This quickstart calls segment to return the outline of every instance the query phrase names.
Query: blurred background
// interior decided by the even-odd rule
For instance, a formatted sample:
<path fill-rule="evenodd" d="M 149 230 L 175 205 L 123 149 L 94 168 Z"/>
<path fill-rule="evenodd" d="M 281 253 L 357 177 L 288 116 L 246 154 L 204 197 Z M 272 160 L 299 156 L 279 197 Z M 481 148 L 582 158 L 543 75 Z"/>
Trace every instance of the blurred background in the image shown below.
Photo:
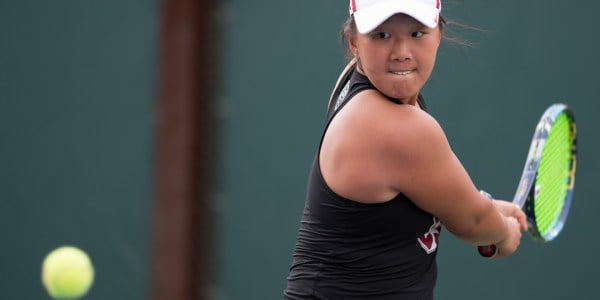
<path fill-rule="evenodd" d="M 87 250 L 96 266 L 96 280 L 86 299 L 281 299 L 302 211 L 307 174 L 323 129 L 327 97 L 345 61 L 338 31 L 347 16 L 347 0 L 274 1 L 217 0 L 54 0 L 0 1 L 0 237 L 0 298 L 48 299 L 40 281 L 41 263 L 47 252 L 66 243 Z M 594 298 L 600 261 L 592 252 L 600 243 L 593 212 L 600 210 L 592 191 L 600 160 L 592 157 L 600 148 L 594 117 L 600 105 L 595 98 L 600 92 L 600 67 L 599 2 L 590 0 L 571 2 L 547 0 L 489 2 L 460 0 L 443 2 L 443 15 L 452 22 L 469 25 L 477 30 L 451 25 L 447 33 L 473 42 L 470 48 L 445 41 L 439 51 L 436 70 L 423 91 L 432 113 L 443 126 L 452 146 L 477 185 L 501 199 L 512 199 L 524 162 L 534 126 L 543 110 L 553 102 L 566 102 L 575 112 L 578 120 L 579 158 L 575 196 L 570 216 L 562 236 L 549 244 L 538 244 L 525 235 L 520 252 L 504 260 L 488 261 L 477 256 L 475 249 L 442 232 L 436 299 L 539 299 Z"/>

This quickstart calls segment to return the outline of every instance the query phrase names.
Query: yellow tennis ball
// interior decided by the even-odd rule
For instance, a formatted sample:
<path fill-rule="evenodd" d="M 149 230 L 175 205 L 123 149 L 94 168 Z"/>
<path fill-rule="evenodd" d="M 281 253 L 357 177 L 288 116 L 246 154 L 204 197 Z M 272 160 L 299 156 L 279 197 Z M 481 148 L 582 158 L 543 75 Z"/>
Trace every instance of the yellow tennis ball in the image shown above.
<path fill-rule="evenodd" d="M 82 250 L 72 246 L 62 246 L 49 253 L 44 259 L 42 269 L 42 282 L 51 297 L 58 299 L 76 299 L 85 295 L 91 286 L 94 279 L 94 269 L 91 261 L 87 254 Z"/>

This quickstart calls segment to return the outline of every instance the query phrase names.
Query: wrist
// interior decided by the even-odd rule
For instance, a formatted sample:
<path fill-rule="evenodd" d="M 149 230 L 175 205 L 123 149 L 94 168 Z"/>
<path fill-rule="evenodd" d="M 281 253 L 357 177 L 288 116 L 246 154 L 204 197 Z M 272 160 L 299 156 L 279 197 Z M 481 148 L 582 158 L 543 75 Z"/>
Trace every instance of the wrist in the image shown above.
<path fill-rule="evenodd" d="M 480 190 L 479 193 L 492 202 L 493 205 L 495 210 L 497 211 L 502 223 L 502 231 L 501 236 L 502 236 L 496 244 L 499 244 L 505 241 L 509 238 L 509 225 L 505 216 L 496 207 L 494 203 L 494 199 L 492 195 L 487 192 L 483 190 Z"/>

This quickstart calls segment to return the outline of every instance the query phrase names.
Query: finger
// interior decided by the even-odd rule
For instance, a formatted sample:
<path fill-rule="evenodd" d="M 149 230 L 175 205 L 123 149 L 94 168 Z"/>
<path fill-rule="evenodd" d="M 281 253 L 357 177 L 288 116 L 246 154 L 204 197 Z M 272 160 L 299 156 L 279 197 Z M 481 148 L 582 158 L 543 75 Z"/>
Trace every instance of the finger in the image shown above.
<path fill-rule="evenodd" d="M 527 227 L 526 216 L 519 206 L 515 204 L 513 209 L 513 215 L 519 223 L 521 230 L 526 231 L 528 226 Z"/>
<path fill-rule="evenodd" d="M 521 230 L 523 231 L 527 231 L 528 230 L 528 226 L 527 221 L 525 216 L 522 217 L 524 218 L 519 219 L 519 222 L 521 226 Z"/>
<path fill-rule="evenodd" d="M 527 218 L 524 212 L 519 209 L 518 213 L 518 217 L 517 220 L 518 220 L 521 227 L 521 230 L 526 231 L 528 230 Z"/>

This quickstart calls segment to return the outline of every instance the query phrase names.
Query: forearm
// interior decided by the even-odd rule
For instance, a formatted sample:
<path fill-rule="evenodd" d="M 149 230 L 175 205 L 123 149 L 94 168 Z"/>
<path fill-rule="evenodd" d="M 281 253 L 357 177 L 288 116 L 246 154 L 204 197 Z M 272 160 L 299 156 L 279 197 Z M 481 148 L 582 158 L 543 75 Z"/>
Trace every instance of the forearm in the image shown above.
<path fill-rule="evenodd" d="M 460 226 L 454 227 L 446 225 L 447 229 L 460 239 L 468 243 L 479 245 L 483 245 L 496 244 L 505 240 L 508 236 L 508 226 L 505 218 L 496 208 L 491 201 L 487 201 L 481 213 L 468 217 L 469 219 L 464 222 L 460 222 Z"/>

